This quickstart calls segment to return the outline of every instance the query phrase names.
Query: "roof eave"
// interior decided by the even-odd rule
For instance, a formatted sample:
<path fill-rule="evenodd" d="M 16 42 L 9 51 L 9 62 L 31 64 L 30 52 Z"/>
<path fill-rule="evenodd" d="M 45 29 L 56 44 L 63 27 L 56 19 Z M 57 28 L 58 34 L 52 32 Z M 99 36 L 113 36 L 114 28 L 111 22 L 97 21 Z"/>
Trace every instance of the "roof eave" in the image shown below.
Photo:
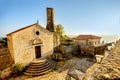
<path fill-rule="evenodd" d="M 28 26 L 21 28 L 10 33 L 6 34 L 6 36 L 8 36 L 20 31 L 33 26 L 34 25 L 38 24 L 37 23 L 33 23 L 35 24 L 32 24 Z"/>

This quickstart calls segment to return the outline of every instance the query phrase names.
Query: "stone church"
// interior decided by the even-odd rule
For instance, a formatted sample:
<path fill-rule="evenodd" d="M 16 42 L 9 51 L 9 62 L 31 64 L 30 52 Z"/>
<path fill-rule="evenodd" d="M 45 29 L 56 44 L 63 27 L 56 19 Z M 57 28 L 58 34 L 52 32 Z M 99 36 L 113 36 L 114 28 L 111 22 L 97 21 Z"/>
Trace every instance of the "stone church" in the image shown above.
<path fill-rule="evenodd" d="M 53 8 L 47 8 L 47 22 L 46 29 L 39 24 L 38 23 L 38 22 L 34 24 L 28 26 L 15 31 L 8 34 L 7 35 L 8 42 L 8 46 L 10 53 L 12 57 L 15 62 L 16 63 L 20 63 L 27 64 L 36 59 L 40 58 L 44 58 L 46 56 L 55 52 L 60 43 L 60 38 L 58 34 L 56 33 L 56 29 L 54 25 L 54 12 Z"/>

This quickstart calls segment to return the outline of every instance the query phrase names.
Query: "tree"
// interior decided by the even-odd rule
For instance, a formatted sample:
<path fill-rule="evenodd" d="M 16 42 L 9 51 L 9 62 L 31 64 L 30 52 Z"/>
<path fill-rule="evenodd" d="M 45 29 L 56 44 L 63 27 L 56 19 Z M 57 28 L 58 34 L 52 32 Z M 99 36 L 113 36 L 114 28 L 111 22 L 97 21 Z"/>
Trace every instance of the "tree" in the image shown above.
<path fill-rule="evenodd" d="M 60 36 L 61 39 L 66 40 L 67 39 L 67 35 L 64 33 L 64 29 L 62 25 L 61 24 L 57 24 L 59 25 L 56 25 L 56 31 Z"/>
<path fill-rule="evenodd" d="M 64 31 L 63 30 L 63 26 L 61 24 L 57 24 L 59 25 L 56 25 L 56 31 L 60 36 L 60 38 L 62 38 Z"/>
<path fill-rule="evenodd" d="M 3 38 L 1 39 L 0 40 L 1 45 L 2 43 L 2 46 L 7 46 L 7 38 Z"/>
<path fill-rule="evenodd" d="M 62 35 L 62 39 L 67 40 L 68 38 L 68 36 L 66 35 Z"/>

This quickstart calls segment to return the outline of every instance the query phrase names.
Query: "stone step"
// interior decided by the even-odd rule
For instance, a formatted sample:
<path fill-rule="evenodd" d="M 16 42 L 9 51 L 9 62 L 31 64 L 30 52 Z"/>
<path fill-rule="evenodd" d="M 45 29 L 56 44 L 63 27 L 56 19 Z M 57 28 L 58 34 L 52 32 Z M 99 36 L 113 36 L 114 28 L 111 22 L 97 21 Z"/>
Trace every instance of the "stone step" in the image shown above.
<path fill-rule="evenodd" d="M 51 61 L 46 61 L 43 63 L 30 63 L 30 66 L 41 66 L 41 67 L 45 65 L 45 64 L 49 64 L 50 62 Z"/>
<path fill-rule="evenodd" d="M 29 69 L 37 69 L 35 68 L 39 69 L 43 69 L 49 67 L 53 64 L 55 63 L 49 62 L 46 63 L 41 65 L 34 66 L 32 65 L 31 67 L 31 65 L 26 68 Z"/>
<path fill-rule="evenodd" d="M 46 71 L 52 69 L 54 67 L 53 63 L 52 65 L 44 69 L 27 69 L 26 72 L 34 73 L 38 73 Z"/>
<path fill-rule="evenodd" d="M 35 61 L 33 61 L 28 65 L 30 66 L 27 66 L 25 71 L 24 74 L 30 76 L 36 76 L 45 74 L 49 72 L 55 68 L 55 64 L 52 60 L 46 59 L 43 60 L 39 59 Z"/>
<path fill-rule="evenodd" d="M 37 73 L 32 73 L 24 72 L 25 75 L 32 76 L 37 76 L 46 74 L 51 71 L 53 70 L 51 69 L 43 72 Z"/>
<path fill-rule="evenodd" d="M 52 64 L 53 63 L 46 63 L 48 64 L 44 64 L 43 66 L 39 65 L 41 66 L 29 66 L 27 69 L 35 70 L 38 69 L 36 70 L 43 69 L 50 67 Z"/>
<path fill-rule="evenodd" d="M 37 72 L 32 73 L 34 72 L 24 72 L 25 75 L 32 76 L 30 75 L 35 76 L 37 76 L 45 74 L 53 70 L 52 68 L 46 71 L 40 72 L 39 73 Z"/>
<path fill-rule="evenodd" d="M 49 61 L 48 59 L 43 59 L 45 60 L 37 59 L 39 60 L 35 60 L 31 62 L 30 63 L 30 64 L 35 65 L 43 64 Z"/>

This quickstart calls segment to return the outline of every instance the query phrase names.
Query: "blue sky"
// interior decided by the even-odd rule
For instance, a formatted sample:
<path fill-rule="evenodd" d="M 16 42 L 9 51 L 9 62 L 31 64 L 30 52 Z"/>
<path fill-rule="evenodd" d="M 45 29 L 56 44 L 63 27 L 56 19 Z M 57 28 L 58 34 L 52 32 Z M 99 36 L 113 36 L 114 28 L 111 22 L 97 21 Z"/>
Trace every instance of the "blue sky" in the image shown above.
<path fill-rule="evenodd" d="M 39 24 L 40 24 L 45 27 L 46 25 L 46 9 L 47 7 L 51 7 L 55 9 L 54 10 L 55 24 L 62 24 L 62 25 L 64 28 L 65 33 L 70 35 L 83 34 L 120 34 L 120 0 L 0 0 L 0 36 L 5 36 L 6 34 L 23 27 L 36 23 L 37 20 L 39 20 Z"/>

